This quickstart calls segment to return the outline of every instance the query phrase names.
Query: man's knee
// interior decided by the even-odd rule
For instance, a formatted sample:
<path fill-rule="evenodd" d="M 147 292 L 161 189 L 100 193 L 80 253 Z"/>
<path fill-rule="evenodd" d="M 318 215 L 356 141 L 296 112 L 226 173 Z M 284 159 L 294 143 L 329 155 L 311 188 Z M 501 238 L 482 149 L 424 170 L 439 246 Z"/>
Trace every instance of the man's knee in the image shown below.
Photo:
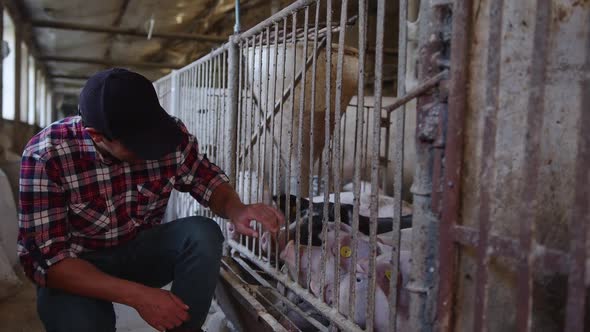
<path fill-rule="evenodd" d="M 176 220 L 174 223 L 178 223 L 178 228 L 181 233 L 186 239 L 185 245 L 191 246 L 196 245 L 198 248 L 205 249 L 213 254 L 221 253 L 222 245 L 224 238 L 218 224 L 213 219 L 197 216 L 195 217 L 190 217 Z"/>
<path fill-rule="evenodd" d="M 49 288 L 40 288 L 37 293 L 37 307 L 40 318 L 48 332 L 75 332 L 79 331 L 100 332 L 114 332 L 116 321 L 112 303 L 100 300 L 75 295 Z"/>

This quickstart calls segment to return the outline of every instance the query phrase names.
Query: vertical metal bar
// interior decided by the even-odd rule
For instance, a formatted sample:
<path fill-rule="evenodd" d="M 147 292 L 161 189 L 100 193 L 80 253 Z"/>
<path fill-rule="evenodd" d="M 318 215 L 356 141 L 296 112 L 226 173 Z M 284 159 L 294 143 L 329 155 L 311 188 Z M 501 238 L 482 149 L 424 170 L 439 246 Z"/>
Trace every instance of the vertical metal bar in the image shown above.
<path fill-rule="evenodd" d="M 263 127 L 264 136 L 266 136 L 266 123 L 263 111 L 263 103 L 264 97 L 262 94 L 264 81 L 268 82 L 268 80 L 263 80 L 263 44 L 264 32 L 260 32 L 260 46 L 259 65 L 260 63 L 259 82 L 258 107 L 259 111 L 257 112 L 258 116 L 257 128 Z M 256 193 L 257 201 L 260 202 L 262 193 L 262 187 L 264 176 L 263 167 L 264 159 L 263 155 L 264 151 L 265 140 L 261 136 L 258 141 L 258 151 L 257 174 L 257 185 Z M 261 230 L 261 225 L 258 221 L 256 224 L 258 230 L 259 258 L 260 260 L 262 258 L 261 245 L 260 239 L 262 235 Z"/>
<path fill-rule="evenodd" d="M 206 108 L 206 100 L 207 96 L 205 91 L 207 76 L 207 63 L 203 63 L 199 68 L 198 76 L 193 85 L 193 90 L 194 92 L 193 97 L 196 101 L 196 109 L 192 109 L 193 121 L 192 127 L 193 132 L 197 137 L 199 141 L 199 149 L 201 153 L 207 153 L 207 150 L 205 137 L 203 134 L 202 126 L 203 112 Z"/>
<path fill-rule="evenodd" d="M 283 186 L 282 171 L 281 162 L 283 158 L 282 146 L 284 133 L 283 129 L 284 107 L 284 99 L 280 97 L 280 105 L 279 110 L 280 114 L 279 137 L 279 151 L 278 156 L 277 171 L 278 177 L 277 182 L 278 186 Z M 287 16 L 283 20 L 283 45 L 282 64 L 281 87 L 280 91 L 284 90 L 285 77 L 286 69 L 286 51 L 287 37 L 286 39 L 287 31 Z M 288 206 L 284 206 L 285 215 L 286 219 L 286 230 L 289 230 L 290 226 L 290 209 Z M 289 233 L 290 232 L 286 231 L 286 241 L 289 242 Z M 284 192 L 287 194 L 289 192 Z"/>
<path fill-rule="evenodd" d="M 357 105 L 357 131 L 356 138 L 363 137 L 363 121 L 358 119 L 365 119 L 364 110 L 365 62 L 366 54 L 365 48 L 366 46 L 366 9 L 364 0 L 359 0 L 359 56 L 358 87 L 357 96 L 358 100 Z M 358 237 L 360 202 L 360 174 L 361 168 L 362 142 L 357 140 L 356 144 L 354 165 L 355 164 L 353 187 L 354 194 L 353 205 L 353 221 L 351 242 L 353 243 L 352 258 L 352 266 L 356 266 L 357 260 Z M 355 288 L 355 278 L 350 278 L 350 300 L 349 313 L 350 317 L 354 317 L 355 309 L 355 299 L 356 293 Z M 345 28 L 341 23 L 341 29 Z"/>
<path fill-rule="evenodd" d="M 300 98 L 298 124 L 298 131 L 297 135 L 298 139 L 297 152 L 297 168 L 296 172 L 297 176 L 297 219 L 300 223 L 301 217 L 301 197 L 303 192 L 302 189 L 301 179 L 303 175 L 302 173 L 303 155 L 304 146 L 303 141 L 304 116 L 305 102 L 306 73 L 305 64 L 305 59 L 307 59 L 308 44 L 308 37 L 309 7 L 305 7 L 304 14 L 304 31 L 303 54 L 304 61 L 302 65 L 302 80 L 300 85 L 301 89 Z M 296 243 L 300 243 L 301 235 L 300 224 L 299 224 L 296 233 Z M 309 284 L 306 279 L 305 287 L 308 288 Z M 306 269 L 311 265 L 309 259 L 308 262 Z M 293 96 L 293 101 L 295 101 L 295 96 Z"/>
<path fill-rule="evenodd" d="M 264 106 L 264 113 L 261 113 L 262 120 L 262 124 L 264 128 L 264 138 L 263 142 L 262 163 L 261 179 L 262 195 L 262 200 L 266 203 L 264 195 L 265 191 L 265 181 L 266 177 L 265 168 L 267 161 L 266 155 L 267 153 L 266 149 L 268 136 L 268 128 L 266 118 L 267 120 L 268 110 L 271 98 L 270 91 L 270 52 L 271 54 L 270 45 L 270 25 L 266 30 L 266 42 L 267 46 L 266 63 L 266 102 Z M 270 250 L 266 251 L 268 252 L 268 262 L 270 265 Z M 259 240 L 260 244 L 260 251 L 262 254 L 262 241 Z M 260 238 L 262 238 L 262 229 L 261 227 Z M 274 101 L 274 94 L 271 99 Z M 273 138 L 271 135 L 271 143 Z"/>
<path fill-rule="evenodd" d="M 180 96 L 179 76 L 177 71 L 173 71 L 171 74 L 170 78 L 171 82 L 170 97 L 170 106 L 169 110 L 170 114 L 171 114 L 176 117 L 179 117 L 178 108 L 178 104 Z"/>
<path fill-rule="evenodd" d="M 590 327 L 584 326 L 588 303 L 586 303 L 586 272 L 588 224 L 590 224 L 590 186 L 588 172 L 590 165 L 590 135 L 586 132 L 590 125 L 590 69 L 590 30 L 587 24 L 586 29 L 585 79 L 581 83 L 581 101 L 579 125 L 577 142 L 576 167 L 576 175 L 574 201 L 569 227 L 570 231 L 570 245 L 569 256 L 570 262 L 568 280 L 568 292 L 566 312 L 566 323 L 564 331 L 581 332 Z M 590 13 L 586 21 L 590 22 Z"/>
<path fill-rule="evenodd" d="M 192 69 L 185 72 L 185 80 L 186 88 L 185 86 L 186 91 L 183 106 L 183 115 L 186 127 L 190 133 L 193 133 L 192 129 L 192 118 L 190 117 L 190 113 L 189 108 L 192 102 L 193 95 L 192 94 L 192 88 L 191 90 L 193 79 L 193 71 Z"/>
<path fill-rule="evenodd" d="M 244 103 L 243 101 L 244 77 L 243 71 L 244 66 L 243 61 L 244 57 L 243 50 L 243 42 L 233 35 L 230 39 L 230 46 L 228 50 L 228 101 L 230 104 L 229 112 L 231 117 L 236 116 L 237 120 L 237 134 L 236 141 L 232 142 L 235 146 L 235 156 L 231 155 L 228 160 L 233 165 L 233 180 L 230 175 L 230 181 L 234 181 L 233 185 L 242 199 L 240 184 L 238 182 L 238 178 L 240 169 L 240 165 L 237 157 L 242 150 L 242 146 L 241 142 L 242 136 L 242 129 L 243 125 L 242 116 L 244 111 L 243 107 Z M 233 111 L 233 95 L 237 95 L 237 109 Z M 231 123 L 228 127 L 228 141 L 232 137 L 230 131 Z M 236 68 L 238 72 L 237 76 L 238 80 L 236 84 L 235 80 L 236 76 L 235 72 Z M 230 151 L 234 149 L 233 145 L 230 145 Z M 234 90 L 237 84 L 237 92 Z"/>
<path fill-rule="evenodd" d="M 496 121 L 499 105 L 500 63 L 501 57 L 497 55 L 501 53 L 502 43 L 503 9 L 504 0 L 491 1 L 490 16 L 490 25 L 487 60 L 487 74 L 486 105 L 484 123 L 484 130 L 482 146 L 482 167 L 479 177 L 482 182 L 480 189 L 479 232 L 480 236 L 477 251 L 476 285 L 475 308 L 474 331 L 487 331 L 487 313 L 488 264 L 489 260 L 488 251 L 488 243 L 490 227 L 491 195 L 494 175 L 496 142 Z"/>
<path fill-rule="evenodd" d="M 526 165 L 523 195 L 524 199 L 520 224 L 520 241 L 521 251 L 523 255 L 519 261 L 517 308 L 517 322 L 519 331 L 530 331 L 531 327 L 532 291 L 532 273 L 533 255 L 532 248 L 535 231 L 535 220 L 537 208 L 537 180 L 540 164 L 540 147 L 541 133 L 543 126 L 543 114 L 545 99 L 545 86 L 548 46 L 549 27 L 551 14 L 551 0 L 538 0 L 537 5 L 536 21 L 534 33 L 532 60 L 530 75 L 530 91 L 528 103 L 527 124 L 525 139 L 525 146 L 524 165 Z"/>
<path fill-rule="evenodd" d="M 187 71 L 180 73 L 182 79 L 180 87 L 180 93 L 179 91 L 180 98 L 179 107 L 178 112 L 179 112 L 178 116 L 185 124 L 189 130 L 188 125 L 187 119 L 185 115 L 185 106 L 187 102 L 187 98 L 188 94 L 186 93 L 188 84 L 187 79 Z M 182 216 L 185 216 L 185 203 L 184 205 L 185 199 L 185 193 L 179 193 L 179 199 L 177 209 L 177 213 Z"/>
<path fill-rule="evenodd" d="M 334 146 L 332 159 L 334 191 L 334 211 L 335 225 L 336 251 L 337 255 L 340 255 L 340 229 L 341 217 L 340 213 L 341 203 L 340 199 L 341 181 L 341 177 L 340 166 L 342 157 L 341 152 L 341 130 L 342 107 L 346 107 L 342 102 L 343 69 L 344 63 L 344 55 L 346 31 L 345 29 L 347 20 L 348 0 L 343 0 L 341 5 L 340 26 L 336 70 L 336 87 L 334 105 L 334 133 L 333 142 Z M 341 273 L 339 259 L 334 259 L 334 290 L 339 290 L 340 286 Z M 353 240 L 353 252 L 355 252 L 358 244 Z M 336 307 L 339 308 L 339 296 L 334 302 Z M 353 260 L 352 267 L 357 266 Z M 354 298 L 350 301 L 354 303 Z M 351 281 L 356 278 L 350 278 Z"/>
<path fill-rule="evenodd" d="M 239 102 L 240 113 L 238 114 L 239 126 L 238 147 L 239 151 L 238 154 L 244 151 L 245 146 L 243 137 L 247 137 L 246 130 L 247 98 L 248 80 L 248 74 L 247 69 L 249 65 L 248 44 L 248 40 L 244 41 L 240 39 L 239 61 L 240 65 L 239 71 L 240 71 L 240 80 L 240 86 L 239 93 L 240 97 Z M 239 189 L 239 193 L 242 199 L 244 198 L 244 167 L 243 169 L 244 159 L 238 159 L 236 155 L 231 158 L 235 158 L 236 166 L 236 177 L 237 185 Z M 239 238 L 239 243 L 243 245 L 244 243 L 244 238 L 240 233 Z M 237 35 L 233 37 L 237 40 Z M 240 173 L 243 176 L 240 178 Z"/>
<path fill-rule="evenodd" d="M 301 170 L 303 161 L 303 148 L 304 150 L 303 141 L 303 116 L 305 108 L 305 87 L 307 72 L 305 68 L 305 59 L 307 59 L 307 33 L 308 29 L 307 25 L 309 21 L 309 7 L 305 7 L 305 14 L 303 24 L 303 58 L 304 60 L 301 66 L 302 70 L 301 81 L 300 88 L 301 86 L 301 92 L 299 96 L 299 119 L 297 129 L 297 167 L 295 172 L 297 177 L 297 223 L 298 221 L 297 229 L 295 233 L 296 238 L 295 243 L 301 243 L 301 197 L 303 193 L 301 186 L 301 178 L 303 175 Z M 293 103 L 295 103 L 295 95 L 293 95 Z M 309 287 L 309 283 L 306 283 L 305 287 Z M 305 195 L 309 197 L 309 194 Z"/>
<path fill-rule="evenodd" d="M 270 161 L 271 185 L 268 186 L 272 189 L 272 195 L 278 195 L 278 182 L 276 177 L 275 166 L 279 164 L 275 162 L 275 150 L 280 157 L 280 145 L 275 149 L 274 145 L 275 135 L 275 114 L 273 109 L 271 123 L 271 138 L 272 140 Z M 274 54 L 273 75 L 274 79 L 273 81 L 272 104 L 274 105 L 276 96 L 276 92 L 278 71 L 277 64 L 278 66 L 278 51 L 279 47 L 278 40 L 278 32 L 279 30 L 278 23 L 274 23 Z M 279 255 L 278 234 L 274 236 L 275 250 L 275 268 L 279 269 Z M 269 241 L 269 245 L 268 252 L 270 261 L 272 246 L 272 241 Z"/>
<path fill-rule="evenodd" d="M 292 13 L 292 45 L 293 63 L 291 77 L 291 107 L 289 112 L 291 119 L 288 131 L 288 138 L 289 142 L 287 155 L 288 155 L 287 167 L 286 172 L 287 172 L 286 191 L 287 194 L 291 193 L 291 188 L 292 176 L 291 172 L 293 148 L 293 135 L 294 127 L 295 105 L 296 100 L 295 97 L 295 86 L 297 47 L 297 35 L 296 31 L 297 27 L 297 12 Z M 297 193 L 296 224 L 296 233 L 299 233 L 300 229 L 300 192 Z M 296 282 L 299 282 L 300 264 L 300 249 L 295 250 Z M 296 249 L 299 248 L 299 243 L 296 243 Z M 296 239 L 299 237 L 296 234 Z"/>
<path fill-rule="evenodd" d="M 214 59 L 212 58 L 206 62 L 206 68 L 205 72 L 206 76 L 206 79 L 204 87 L 205 101 L 205 108 L 202 114 L 203 114 L 202 120 L 200 122 L 201 130 L 203 130 L 207 149 L 206 149 L 208 156 L 212 156 L 211 128 L 211 124 L 210 122 L 212 110 L 211 101 L 211 90 L 214 66 Z"/>
<path fill-rule="evenodd" d="M 347 123 L 348 112 L 343 113 L 343 120 L 341 120 L 341 130 L 342 134 L 340 135 L 341 137 L 341 148 L 340 152 L 343 157 L 346 153 L 348 149 L 345 145 L 345 140 L 347 132 Z M 344 170 L 345 158 L 341 158 L 340 167 L 340 174 L 344 174 Z M 348 105 L 345 106 L 348 108 Z"/>
<path fill-rule="evenodd" d="M 219 144 L 224 147 L 223 155 L 223 168 L 231 170 L 227 175 L 229 176 L 231 181 L 231 173 L 233 173 L 233 164 L 230 163 L 229 156 L 231 156 L 231 145 L 229 141 L 226 146 L 224 137 L 228 137 L 228 141 L 230 136 L 228 132 L 227 136 L 226 133 L 231 121 L 228 112 L 228 101 L 229 91 L 228 78 L 229 74 L 228 65 L 229 60 L 228 57 L 229 49 L 225 52 L 223 54 L 220 93 L 219 101 L 221 105 L 221 125 L 222 127 L 220 131 Z M 232 138 L 232 143 L 235 147 L 236 141 Z M 233 127 L 237 128 L 237 124 Z M 234 101 L 237 102 L 238 98 Z M 238 132 L 235 129 L 234 132 Z M 233 182 L 231 182 L 233 186 Z"/>
<path fill-rule="evenodd" d="M 364 134 L 362 140 L 363 147 L 361 150 L 362 156 L 361 154 L 364 165 L 360 168 L 363 170 L 361 177 L 367 179 L 367 173 L 369 169 L 369 158 L 368 154 L 369 154 L 370 128 L 371 122 L 370 115 L 371 108 L 364 105 L 364 114 L 365 118 L 363 122 L 365 127 L 363 131 Z M 365 191 L 363 188 L 364 182 L 361 185 L 361 192 Z"/>
<path fill-rule="evenodd" d="M 235 0 L 235 18 L 234 33 L 237 34 L 239 33 L 241 28 L 240 25 L 240 0 Z"/>
<path fill-rule="evenodd" d="M 325 100 L 326 110 L 325 114 L 324 145 L 324 150 L 321 159 L 322 174 L 321 181 L 324 192 L 323 220 L 323 225 L 322 229 L 323 239 L 322 243 L 327 243 L 328 205 L 329 193 L 329 173 L 330 155 L 329 150 L 330 144 L 330 124 L 331 102 L 331 79 L 332 63 L 331 59 L 332 55 L 332 34 L 330 28 L 332 24 L 332 0 L 326 0 L 326 25 L 328 28 L 326 35 L 326 51 L 325 84 Z M 327 250 L 325 245 L 323 245 L 321 251 L 322 258 L 321 261 L 320 286 L 320 299 L 325 300 L 324 294 L 326 281 L 325 278 Z M 337 300 L 339 296 L 337 291 L 333 292 L 335 308 L 338 308 Z"/>
<path fill-rule="evenodd" d="M 262 88 L 263 82 L 262 73 L 263 61 L 262 63 L 263 39 L 263 32 L 259 32 L 258 61 L 258 67 L 254 64 L 254 73 L 256 73 L 256 67 L 258 70 L 258 94 L 253 93 L 254 102 L 256 106 L 253 110 L 254 114 L 254 120 L 253 129 L 257 132 L 262 123 L 261 124 L 262 118 L 261 114 Z M 259 139 L 256 142 L 257 146 L 253 148 L 252 152 L 255 159 L 256 157 L 256 167 L 252 174 L 256 177 L 257 180 L 255 184 L 256 188 L 250 187 L 251 192 L 254 197 L 251 203 L 259 200 L 260 169 L 261 155 L 260 157 L 262 141 L 263 140 Z M 253 225 L 257 231 L 258 229 L 259 223 L 254 220 Z M 253 251 L 254 253 L 256 242 L 261 242 L 253 238 Z M 252 175 L 251 182 L 253 186 L 254 177 Z"/>
<path fill-rule="evenodd" d="M 318 37 L 318 32 L 320 9 L 320 0 L 315 2 L 315 17 L 314 24 L 312 64 L 311 87 L 310 116 L 309 145 L 309 176 L 307 196 L 308 196 L 311 204 L 313 204 L 313 183 L 312 179 L 314 162 L 314 134 L 315 108 L 316 86 L 317 57 Z M 313 214 L 309 212 L 308 219 L 308 247 L 312 247 Z M 307 250 L 308 255 L 307 259 L 308 263 L 307 273 L 308 277 L 307 284 L 310 284 L 312 271 L 311 270 L 311 250 Z"/>
<path fill-rule="evenodd" d="M 249 83 L 250 87 L 250 101 L 249 118 L 250 116 L 249 124 L 248 137 L 250 137 L 255 130 L 255 122 L 256 116 L 254 99 L 255 97 L 254 93 L 255 85 L 255 73 L 256 53 L 257 49 L 256 44 L 256 34 L 252 38 L 252 64 L 251 71 L 252 69 L 251 80 Z M 253 192 L 252 183 L 253 177 L 254 145 L 253 147 L 254 142 L 250 141 L 249 147 L 248 170 L 249 175 L 247 179 L 248 183 L 247 187 L 248 191 L 249 202 L 252 203 L 253 201 Z M 254 245 L 254 239 L 247 237 L 246 239 L 247 247 L 253 252 L 252 248 L 250 244 Z M 250 225 L 251 226 L 253 222 L 251 222 Z"/>
<path fill-rule="evenodd" d="M 377 0 L 377 7 L 376 37 L 375 60 L 374 94 L 373 125 L 371 175 L 371 188 L 370 215 L 370 235 L 369 282 L 369 289 L 367 301 L 367 330 L 374 330 L 374 322 L 376 279 L 376 253 L 377 235 L 378 199 L 379 180 L 380 158 L 381 119 L 382 97 L 382 80 L 383 60 L 384 38 L 384 24 L 385 0 Z M 391 231 L 395 232 L 398 230 L 394 229 Z"/>
<path fill-rule="evenodd" d="M 201 91 L 196 88 L 201 84 L 202 80 L 201 78 L 202 72 L 201 66 L 197 66 L 190 70 L 190 78 L 188 90 L 189 96 L 189 102 L 187 105 L 187 115 L 189 119 L 189 131 L 196 136 L 199 146 L 199 152 L 202 153 L 202 139 L 198 135 L 198 128 L 196 124 L 198 117 L 198 108 L 200 108 L 203 99 L 201 95 L 200 96 Z"/>
<path fill-rule="evenodd" d="M 207 121 L 205 123 L 208 134 L 209 148 L 210 158 L 216 162 L 216 151 L 215 146 L 216 142 L 214 139 L 214 134 L 216 126 L 215 119 L 216 112 L 215 101 L 215 76 L 217 68 L 218 59 L 217 55 L 209 61 L 210 65 L 209 76 L 208 99 Z M 207 211 L 211 218 L 215 217 L 214 216 L 213 212 L 208 208 Z"/>
<path fill-rule="evenodd" d="M 403 169 L 405 144 L 404 140 L 405 124 L 405 105 L 402 105 L 394 114 L 395 120 L 394 141 L 393 145 L 394 151 L 394 165 L 393 169 L 394 187 L 394 210 L 392 230 L 392 243 L 391 264 L 394 271 L 399 271 L 400 267 L 399 255 L 400 241 L 400 233 L 402 210 Z M 399 28 L 398 45 L 397 96 L 400 97 L 406 93 L 406 88 L 405 84 L 407 60 L 406 58 L 407 38 L 407 26 L 408 0 L 400 0 L 399 5 Z M 397 316 L 398 278 L 391 278 L 390 283 L 389 306 L 390 310 L 389 325 L 389 331 L 396 331 Z"/>
<path fill-rule="evenodd" d="M 449 96 L 448 100 L 449 106 L 447 135 L 444 154 L 445 158 L 442 212 L 440 230 L 440 276 L 438 304 L 439 327 L 441 331 L 448 332 L 453 330 L 454 282 L 456 258 L 455 247 L 451 232 L 453 225 L 458 223 L 460 208 L 461 179 L 464 138 L 465 115 L 467 104 L 467 88 L 468 71 L 465 65 L 468 61 L 468 56 L 472 26 L 472 0 L 455 0 L 453 8 L 453 15 L 451 45 L 451 58 Z"/>
<path fill-rule="evenodd" d="M 213 74 L 213 67 L 214 61 L 211 57 L 206 63 L 205 75 L 206 78 L 203 91 L 205 95 L 205 108 L 203 111 L 202 116 L 199 122 L 200 130 L 203 132 L 205 140 L 207 157 L 212 158 L 211 135 L 211 122 L 210 122 L 212 110 L 211 103 L 211 86 Z M 211 213 L 210 209 L 201 208 L 200 204 L 196 207 L 205 213 L 207 217 L 211 218 Z"/>
<path fill-rule="evenodd" d="M 206 154 L 210 157 L 210 152 L 208 144 L 208 132 L 206 120 L 209 107 L 208 104 L 208 85 L 210 69 L 210 61 L 203 62 L 202 74 L 202 78 L 199 88 L 201 92 L 201 96 L 200 98 L 201 104 L 200 109 L 197 110 L 197 117 L 195 122 L 196 128 L 195 134 L 200 138 L 201 143 L 202 153 Z"/>
<path fill-rule="evenodd" d="M 221 62 L 220 81 L 217 100 L 220 108 L 220 113 L 218 119 L 220 127 L 218 131 L 217 144 L 221 161 L 222 168 L 226 170 L 228 169 L 228 154 L 229 148 L 224 137 L 229 137 L 226 132 L 228 125 L 227 121 L 231 121 L 228 116 L 226 107 L 227 85 L 227 59 L 229 50 L 223 53 Z M 219 217 L 222 228 L 222 233 L 224 234 L 224 238 L 228 239 L 227 228 L 227 222 Z M 224 252 L 223 253 L 226 257 L 229 253 L 227 243 L 226 241 L 223 248 Z M 230 175 L 233 170 L 229 167 L 230 173 L 225 174 Z"/>
<path fill-rule="evenodd" d="M 216 57 L 216 61 L 214 74 L 214 83 L 212 89 L 212 101 L 215 111 L 212 117 L 213 117 L 214 126 L 212 143 L 214 147 L 215 162 L 223 166 L 223 161 L 220 157 L 221 142 L 219 139 L 220 124 L 221 106 L 218 99 L 220 96 L 222 67 L 221 60 L 223 56 L 223 52 Z"/>

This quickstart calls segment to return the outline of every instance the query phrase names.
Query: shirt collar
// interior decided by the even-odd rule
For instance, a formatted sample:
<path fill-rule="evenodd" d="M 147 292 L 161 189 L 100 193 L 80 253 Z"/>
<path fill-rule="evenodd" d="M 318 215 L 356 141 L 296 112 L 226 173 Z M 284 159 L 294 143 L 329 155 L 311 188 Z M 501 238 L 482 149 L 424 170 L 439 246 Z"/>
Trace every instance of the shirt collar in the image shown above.
<path fill-rule="evenodd" d="M 96 147 L 94 142 L 87 131 L 84 128 L 81 121 L 81 117 L 77 115 L 77 123 L 81 132 L 80 151 L 82 157 L 89 160 L 96 161 L 109 165 L 114 163 L 115 161 L 112 157 L 101 154 L 99 150 Z"/>

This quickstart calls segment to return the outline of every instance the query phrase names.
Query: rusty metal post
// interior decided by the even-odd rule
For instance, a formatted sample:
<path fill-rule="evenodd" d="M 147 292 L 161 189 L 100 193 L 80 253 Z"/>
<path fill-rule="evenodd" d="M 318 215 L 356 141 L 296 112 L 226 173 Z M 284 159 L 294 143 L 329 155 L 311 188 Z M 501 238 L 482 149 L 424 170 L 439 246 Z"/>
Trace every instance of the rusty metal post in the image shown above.
<path fill-rule="evenodd" d="M 489 241 L 491 224 L 490 220 L 491 210 L 491 193 L 495 185 L 494 177 L 496 142 L 497 125 L 496 125 L 499 108 L 500 74 L 501 60 L 497 55 L 502 49 L 502 33 L 504 0 L 499 0 L 490 3 L 490 26 L 488 38 L 487 63 L 486 73 L 487 77 L 485 102 L 486 106 L 484 118 L 484 126 L 482 144 L 482 158 L 479 176 L 483 181 L 480 188 L 479 229 L 479 237 L 477 249 L 477 258 L 475 300 L 473 329 L 482 332 L 487 326 L 488 263 L 490 256 L 488 245 Z"/>
<path fill-rule="evenodd" d="M 447 111 L 447 103 L 435 87 L 428 93 L 421 95 L 417 100 L 416 155 L 416 170 L 413 184 L 411 189 L 414 199 L 412 255 L 412 267 L 410 277 L 410 281 L 406 287 L 410 293 L 410 326 L 413 331 L 432 331 L 434 327 L 438 277 L 437 265 L 438 259 L 439 227 L 438 215 L 433 209 L 433 183 L 439 180 L 434 178 L 435 154 L 436 144 L 440 145 L 440 124 Z M 433 57 L 443 52 L 443 31 L 448 7 L 435 4 L 427 1 L 422 1 L 420 11 L 420 22 L 419 71 L 418 75 L 419 81 L 423 82 L 440 73 L 441 69 Z"/>
<path fill-rule="evenodd" d="M 535 233 L 535 219 L 538 208 L 537 193 L 539 169 L 541 158 L 541 139 L 543 127 L 543 117 L 545 101 L 546 74 L 549 42 L 547 38 L 550 32 L 551 12 L 551 1 L 547 0 L 537 1 L 537 9 L 533 43 L 532 60 L 530 68 L 530 90 L 527 114 L 527 126 L 525 136 L 525 147 L 524 164 L 527 165 L 524 172 L 524 179 L 525 183 L 522 194 L 523 200 L 523 205 L 528 207 L 520 211 L 520 227 L 519 232 L 521 256 L 518 263 L 517 314 L 517 331 L 530 331 L 532 326 L 533 278 L 533 264 L 534 256 L 533 245 Z"/>
<path fill-rule="evenodd" d="M 469 44 L 471 29 L 471 22 L 472 0 L 455 0 L 453 8 L 453 28 L 452 26 L 450 81 L 448 102 L 449 106 L 449 114 L 444 156 L 445 154 L 442 208 L 440 231 L 439 264 L 440 277 L 437 313 L 437 322 L 439 331 L 451 331 L 453 327 L 454 283 L 455 259 L 455 247 L 451 232 L 452 226 L 458 223 L 460 208 L 460 197 L 461 171 L 464 135 L 464 121 L 467 99 L 467 83 L 468 73 L 467 69 Z"/>
<path fill-rule="evenodd" d="M 567 302 L 565 331 L 584 331 L 590 327 L 585 325 L 585 315 L 588 311 L 588 305 L 586 301 L 588 273 L 586 269 L 588 256 L 586 251 L 588 238 L 588 225 L 590 221 L 590 210 L 589 206 L 590 182 L 588 175 L 588 170 L 590 166 L 590 136 L 586 131 L 590 124 L 590 83 L 590 28 L 586 27 L 585 66 L 585 79 L 580 83 L 581 93 L 580 117 L 577 142 L 578 148 L 576 159 L 576 182 L 573 210 L 570 221 L 570 234 L 568 295 Z"/>

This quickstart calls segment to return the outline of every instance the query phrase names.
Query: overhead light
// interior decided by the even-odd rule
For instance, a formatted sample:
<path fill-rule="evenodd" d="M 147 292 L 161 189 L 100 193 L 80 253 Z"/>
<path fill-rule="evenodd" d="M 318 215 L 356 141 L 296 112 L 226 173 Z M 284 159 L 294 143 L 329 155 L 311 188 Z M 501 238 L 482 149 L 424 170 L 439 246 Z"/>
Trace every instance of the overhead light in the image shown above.
<path fill-rule="evenodd" d="M 187 4 L 183 1 L 181 1 L 177 3 L 176 6 L 178 8 L 184 8 L 186 5 Z"/>

